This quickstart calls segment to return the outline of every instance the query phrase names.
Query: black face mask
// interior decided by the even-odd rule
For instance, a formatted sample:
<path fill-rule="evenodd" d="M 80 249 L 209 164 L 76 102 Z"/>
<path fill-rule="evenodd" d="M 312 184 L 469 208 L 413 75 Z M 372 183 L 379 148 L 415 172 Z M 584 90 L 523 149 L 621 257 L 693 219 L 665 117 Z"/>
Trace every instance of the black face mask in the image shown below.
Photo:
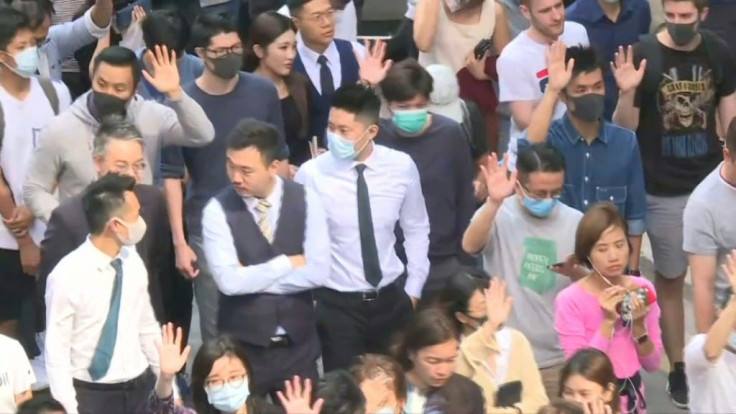
<path fill-rule="evenodd" d="M 698 21 L 691 23 L 674 24 L 676 23 L 666 23 L 666 29 L 676 46 L 682 46 L 686 45 L 692 41 L 697 34 L 696 26 Z"/>
<path fill-rule="evenodd" d="M 569 97 L 570 101 L 574 104 L 574 108 L 571 112 L 574 116 L 585 122 L 594 122 L 601 118 L 603 114 L 605 105 L 605 96 L 600 94 L 592 93 L 587 94 L 576 97 Z"/>
<path fill-rule="evenodd" d="M 111 116 L 118 116 L 125 117 L 127 112 L 126 108 L 128 101 L 109 94 L 95 91 L 92 91 L 91 96 L 91 102 L 94 110 L 93 115 L 100 121 L 106 117 Z"/>
<path fill-rule="evenodd" d="M 209 59 L 213 66 L 212 73 L 218 77 L 227 80 L 232 79 L 237 75 L 240 70 L 242 65 L 243 56 L 242 54 L 228 53 L 221 57 Z"/>
<path fill-rule="evenodd" d="M 464 324 L 469 326 L 474 329 L 478 329 L 488 320 L 487 316 L 481 317 L 480 318 L 471 316 L 466 313 L 463 315 L 468 318 L 474 322 L 474 324 L 466 323 Z"/>

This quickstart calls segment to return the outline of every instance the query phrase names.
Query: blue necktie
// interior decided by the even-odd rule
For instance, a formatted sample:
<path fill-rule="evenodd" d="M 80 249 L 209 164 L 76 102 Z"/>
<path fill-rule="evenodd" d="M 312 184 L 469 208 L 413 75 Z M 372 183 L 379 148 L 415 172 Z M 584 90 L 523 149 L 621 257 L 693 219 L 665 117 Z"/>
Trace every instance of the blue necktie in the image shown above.
<path fill-rule="evenodd" d="M 107 372 L 110 366 L 116 342 L 118 326 L 118 320 L 120 308 L 122 289 L 122 280 L 123 274 L 121 261 L 118 257 L 110 263 L 115 270 L 115 278 L 110 303 L 110 308 L 105 322 L 94 354 L 89 367 L 88 371 L 92 380 L 96 381 L 103 377 Z"/>

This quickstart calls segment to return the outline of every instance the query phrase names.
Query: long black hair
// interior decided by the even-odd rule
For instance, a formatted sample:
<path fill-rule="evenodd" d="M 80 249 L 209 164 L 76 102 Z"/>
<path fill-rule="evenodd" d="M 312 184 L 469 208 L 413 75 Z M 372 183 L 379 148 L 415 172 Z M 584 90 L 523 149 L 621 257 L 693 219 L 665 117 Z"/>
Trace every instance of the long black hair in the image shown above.
<path fill-rule="evenodd" d="M 459 321 L 455 315 L 457 312 L 467 314 L 470 300 L 476 292 L 482 292 L 489 287 L 490 277 L 483 270 L 470 267 L 464 267 L 461 271 L 454 275 L 447 283 L 436 301 L 436 305 L 443 309 L 450 318 L 454 321 L 457 331 L 462 333 L 463 324 Z"/>
<path fill-rule="evenodd" d="M 246 370 L 247 379 L 249 379 L 252 371 L 247 355 L 244 349 L 239 345 L 229 336 L 221 336 L 213 340 L 204 343 L 198 351 L 194 359 L 192 369 L 192 380 L 191 385 L 193 402 L 195 409 L 198 414 L 216 414 L 220 412 L 209 404 L 205 389 L 206 381 L 216 360 L 224 356 L 230 356 L 239 359 L 243 364 Z M 249 387 L 252 387 L 253 382 L 248 380 Z"/>
<path fill-rule="evenodd" d="M 394 354 L 396 359 L 402 366 L 405 371 L 411 370 L 413 366 L 409 355 L 424 348 L 441 344 L 454 339 L 457 340 L 459 335 L 455 325 L 443 310 L 435 308 L 426 308 L 415 313 L 406 327 L 400 340 L 394 349 Z"/>
<path fill-rule="evenodd" d="M 249 72 L 253 71 L 258 67 L 260 60 L 254 51 L 254 46 L 258 45 L 264 50 L 277 39 L 282 35 L 288 31 L 298 32 L 296 26 L 291 19 L 276 12 L 265 12 L 258 16 L 251 25 L 247 41 L 247 46 L 243 69 Z"/>

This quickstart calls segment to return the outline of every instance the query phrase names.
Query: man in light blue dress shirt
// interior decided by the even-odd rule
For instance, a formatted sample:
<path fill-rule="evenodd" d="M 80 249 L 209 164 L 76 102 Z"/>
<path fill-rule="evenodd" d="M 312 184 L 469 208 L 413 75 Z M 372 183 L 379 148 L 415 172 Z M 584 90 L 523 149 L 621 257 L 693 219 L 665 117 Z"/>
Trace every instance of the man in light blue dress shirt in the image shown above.
<path fill-rule="evenodd" d="M 367 353 L 386 353 L 392 333 L 403 328 L 421 294 L 428 272 L 429 223 L 417 167 L 408 155 L 373 143 L 378 132 L 380 100 L 373 90 L 358 84 L 343 86 L 333 94 L 327 133 L 329 151 L 302 165 L 295 179 L 309 190 L 315 191 L 322 200 L 329 218 L 332 265 L 323 289 L 316 292 L 317 329 L 320 335 L 325 372 L 348 367 L 355 356 Z M 408 264 L 406 269 L 394 251 L 396 224 L 401 226 L 405 239 L 404 243 Z"/>
<path fill-rule="evenodd" d="M 217 326 L 219 332 L 229 334 L 239 341 L 248 353 L 252 367 L 250 382 L 251 392 L 265 397 L 268 393 L 276 401 L 278 391 L 284 391 L 284 383 L 296 375 L 318 381 L 317 360 L 320 354 L 311 289 L 322 286 L 330 270 L 330 242 L 326 216 L 320 199 L 315 193 L 292 181 L 282 179 L 277 175 L 279 168 L 280 133 L 273 125 L 250 118 L 242 121 L 229 133 L 226 154 L 227 175 L 232 184 L 213 197 L 203 210 L 202 229 L 204 253 L 215 283 L 220 293 Z"/>

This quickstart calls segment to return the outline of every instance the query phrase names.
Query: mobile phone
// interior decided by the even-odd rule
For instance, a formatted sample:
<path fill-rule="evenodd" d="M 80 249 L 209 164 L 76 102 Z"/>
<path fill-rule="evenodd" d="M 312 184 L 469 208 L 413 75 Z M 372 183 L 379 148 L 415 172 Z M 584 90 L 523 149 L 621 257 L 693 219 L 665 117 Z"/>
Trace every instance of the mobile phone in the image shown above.
<path fill-rule="evenodd" d="M 119 10 L 115 14 L 115 20 L 117 28 L 121 31 L 125 30 L 132 24 L 133 14 L 133 10 L 135 6 L 139 6 L 143 8 L 149 14 L 151 10 L 151 0 L 136 0 L 126 5 Z"/>
<path fill-rule="evenodd" d="M 490 39 L 483 39 L 475 46 L 474 51 L 474 55 L 477 60 L 478 60 L 482 59 L 485 54 L 489 51 L 491 47 L 491 43 Z"/>
<path fill-rule="evenodd" d="M 554 270 L 555 268 L 559 268 L 565 266 L 566 263 L 564 262 L 560 262 L 556 263 L 553 264 L 547 266 L 550 270 Z"/>
<path fill-rule="evenodd" d="M 520 403 L 523 389 L 521 381 L 514 381 L 505 383 L 497 388 L 495 407 L 512 407 L 516 404 Z"/>

